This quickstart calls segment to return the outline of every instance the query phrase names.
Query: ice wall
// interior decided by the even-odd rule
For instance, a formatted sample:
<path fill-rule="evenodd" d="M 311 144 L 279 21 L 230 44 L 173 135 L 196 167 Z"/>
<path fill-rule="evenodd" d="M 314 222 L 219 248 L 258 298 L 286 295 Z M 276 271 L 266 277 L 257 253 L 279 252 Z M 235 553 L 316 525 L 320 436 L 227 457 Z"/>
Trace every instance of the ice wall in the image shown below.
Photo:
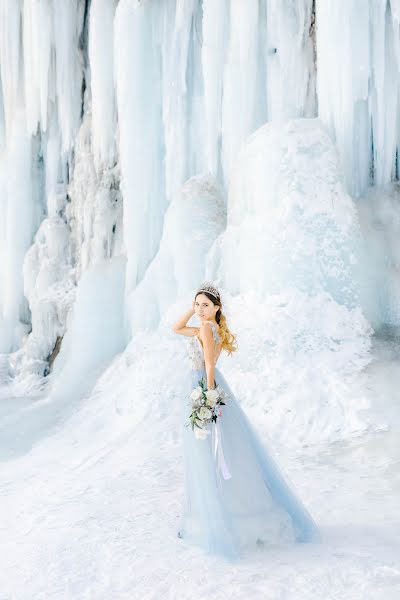
<path fill-rule="evenodd" d="M 377 327 L 387 326 L 394 331 L 399 331 L 400 315 L 400 280 L 399 276 L 400 266 L 400 188 L 399 183 L 395 182 L 384 186 L 371 188 L 366 198 L 358 206 L 365 242 L 365 253 L 369 267 L 368 288 L 368 304 L 367 309 L 374 319 Z"/>
<path fill-rule="evenodd" d="M 218 174 L 219 160 L 222 161 L 222 180 L 228 185 L 233 163 L 242 142 L 261 124 L 270 119 L 282 119 L 299 116 L 312 116 L 316 115 L 315 92 L 315 72 L 313 55 L 312 0 L 292 1 L 283 5 L 275 0 L 241 2 L 237 0 L 230 2 L 226 0 L 210 1 L 205 0 L 203 4 L 202 41 L 201 57 L 203 70 L 206 134 L 204 142 L 207 150 L 207 166 L 213 174 Z"/>
<path fill-rule="evenodd" d="M 46 320 L 51 326 L 42 328 L 47 313 L 65 315 L 65 307 L 55 306 L 51 286 L 65 287 L 65 297 L 71 298 L 70 285 L 75 287 L 85 271 L 120 254 L 126 257 L 125 305 L 131 331 L 135 322 L 130 302 L 160 250 L 168 207 L 179 196 L 183 185 L 192 177 L 205 175 L 216 183 L 224 199 L 236 175 L 235 167 L 243 142 L 265 122 L 283 123 L 292 118 L 320 116 L 337 144 L 346 178 L 347 191 L 363 195 L 370 183 L 385 183 L 397 177 L 398 126 L 396 121 L 399 47 L 399 4 L 393 0 L 334 2 L 330 0 L 171 0 L 70 0 L 0 0 L 0 247 L 2 259 L 0 266 L 0 349 L 5 352 L 18 349 L 33 326 L 38 328 L 33 359 L 46 362 L 51 345 L 65 332 L 66 318 Z M 52 226 L 59 227 L 60 218 L 67 238 L 65 255 L 56 278 L 47 280 L 51 303 L 37 301 L 48 293 L 23 268 L 25 255 L 32 244 L 43 263 L 34 272 L 57 271 L 59 252 L 47 248 Z M 271 273 L 266 271 L 260 279 L 244 269 L 240 275 L 259 292 Z M 244 197 L 238 204 L 237 223 L 246 217 L 252 201 Z M 332 275 L 325 271 L 326 286 L 333 288 Z M 59 278 L 68 263 L 68 277 Z M 325 229 L 332 238 L 337 229 Z M 314 278 L 305 277 L 304 286 Z M 307 238 L 307 227 L 300 235 Z"/>
<path fill-rule="evenodd" d="M 116 161 L 116 129 L 117 123 L 115 105 L 114 74 L 114 45 L 113 22 L 117 0 L 92 0 L 90 9 L 89 40 L 88 50 L 90 67 L 90 85 L 92 93 L 92 104 L 91 108 L 92 118 L 92 128 L 93 134 L 92 145 L 93 158 L 98 171 L 102 166 L 113 167 Z"/>
<path fill-rule="evenodd" d="M 397 157 L 400 139 L 399 116 L 399 82 L 400 60 L 399 29 L 400 17 L 398 0 L 351 0 L 347 1 L 325 0 L 316 0 L 318 93 L 319 116 L 327 123 L 339 148 L 349 191 L 356 196 L 364 195 L 370 183 L 381 185 L 397 178 L 399 174 Z"/>
<path fill-rule="evenodd" d="M 17 1 L 4 0 L 0 4 L 0 114 L 0 153 L 2 184 L 2 224 L 0 237 L 2 283 L 0 287 L 0 320 L 2 324 L 0 336 L 0 348 L 6 352 L 21 346 L 23 334 L 29 332 L 31 327 L 30 307 L 24 294 L 23 260 L 46 213 L 54 213 L 53 199 L 61 183 L 68 183 L 72 150 L 81 117 L 81 94 L 83 70 L 79 43 L 83 27 L 85 5 L 75 0 L 66 4 L 57 0 L 53 2 Z"/>
<path fill-rule="evenodd" d="M 0 180 L 2 217 L 0 231 L 1 269 L 0 300 L 0 349 L 6 353 L 23 345 L 23 351 L 15 353 L 10 362 L 10 374 L 26 376 L 30 373 L 41 376 L 48 371 L 48 360 L 52 361 L 67 327 L 67 318 L 74 304 L 77 284 L 84 272 L 122 252 L 122 208 L 116 136 L 117 121 L 114 94 L 113 19 L 116 2 L 68 2 L 27 0 L 23 2 L 0 2 L 2 35 L 0 45 Z"/>
<path fill-rule="evenodd" d="M 119 124 L 120 157 L 124 203 L 123 231 L 127 258 L 127 292 L 134 288 L 144 275 L 146 268 L 157 249 L 161 235 L 163 218 L 166 206 L 164 183 L 164 174 L 162 169 L 163 149 L 163 135 L 161 115 L 160 62 L 157 29 L 158 16 L 156 3 L 148 2 L 142 4 L 125 0 L 121 0 L 118 6 L 115 21 L 115 47 L 116 71 L 115 75 Z"/>

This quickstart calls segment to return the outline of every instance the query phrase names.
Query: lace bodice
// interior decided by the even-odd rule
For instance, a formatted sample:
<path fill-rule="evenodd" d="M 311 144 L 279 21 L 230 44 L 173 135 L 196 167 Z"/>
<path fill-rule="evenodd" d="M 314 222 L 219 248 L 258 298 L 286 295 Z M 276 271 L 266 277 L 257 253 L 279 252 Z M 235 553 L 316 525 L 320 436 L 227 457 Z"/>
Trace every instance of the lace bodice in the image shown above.
<path fill-rule="evenodd" d="M 188 338 L 188 343 L 187 345 L 190 368 L 193 370 L 200 370 L 205 368 L 204 356 L 203 352 L 203 348 L 200 341 L 196 335 L 192 337 Z M 212 328 L 214 343 L 214 351 L 220 341 L 220 337 L 217 331 L 217 325 L 210 321 Z"/>

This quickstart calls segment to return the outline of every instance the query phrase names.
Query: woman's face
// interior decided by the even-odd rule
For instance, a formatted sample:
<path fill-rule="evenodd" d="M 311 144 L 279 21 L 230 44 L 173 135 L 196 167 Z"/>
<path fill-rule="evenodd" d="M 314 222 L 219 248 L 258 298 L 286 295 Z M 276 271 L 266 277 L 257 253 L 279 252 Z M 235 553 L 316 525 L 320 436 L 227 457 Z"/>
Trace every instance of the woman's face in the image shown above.
<path fill-rule="evenodd" d="M 195 300 L 195 312 L 201 320 L 215 320 L 215 316 L 220 306 L 214 304 L 205 294 L 198 294 Z"/>

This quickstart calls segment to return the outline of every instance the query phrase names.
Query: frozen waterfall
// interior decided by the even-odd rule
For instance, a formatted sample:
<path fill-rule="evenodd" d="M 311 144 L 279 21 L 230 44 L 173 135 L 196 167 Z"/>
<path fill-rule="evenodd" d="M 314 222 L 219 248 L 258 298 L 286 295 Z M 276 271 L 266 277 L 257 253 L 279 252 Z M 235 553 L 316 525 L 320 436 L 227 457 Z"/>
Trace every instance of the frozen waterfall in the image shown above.
<path fill-rule="evenodd" d="M 0 598 L 36 599 L 233 598 L 359 599 L 400 598 L 399 460 L 400 258 L 400 0 L 0 0 L 0 554 Z M 253 557 L 234 568 L 184 545 L 176 535 L 183 479 L 181 443 L 183 405 L 190 393 L 185 337 L 173 333 L 170 326 L 191 307 L 195 290 L 206 279 L 218 287 L 229 328 L 237 335 L 238 353 L 221 353 L 217 363 L 263 443 L 270 447 L 323 532 L 323 545 L 256 546 Z M 199 325 L 196 314 L 187 324 Z"/>
<path fill-rule="evenodd" d="M 106 314 L 118 324 L 119 342 L 113 341 L 114 352 L 126 346 L 141 329 L 162 331 L 177 310 L 187 302 L 193 287 L 205 276 L 216 281 L 235 305 L 250 292 L 267 304 L 265 323 L 283 298 L 282 316 L 302 298 L 337 315 L 340 326 L 333 336 L 337 341 L 353 339 L 361 369 L 369 346 L 370 325 L 400 325 L 400 286 L 397 281 L 398 254 L 391 248 L 391 265 L 385 272 L 391 283 L 376 290 L 387 240 L 375 234 L 381 187 L 398 179 L 399 26 L 400 6 L 396 0 L 156 0 L 0 0 L 0 349 L 8 376 L 21 380 L 56 373 L 67 363 L 72 329 L 74 340 L 90 304 L 85 295 L 92 277 L 99 289 L 104 268 L 104 303 L 93 303 L 90 317 L 99 324 Z M 320 339 L 329 369 L 333 337 L 328 333 Z M 391 210 L 397 215 L 397 187 L 391 190 Z M 107 281 L 119 282 L 112 295 L 107 288 Z M 99 363 L 110 353 L 95 351 Z"/>

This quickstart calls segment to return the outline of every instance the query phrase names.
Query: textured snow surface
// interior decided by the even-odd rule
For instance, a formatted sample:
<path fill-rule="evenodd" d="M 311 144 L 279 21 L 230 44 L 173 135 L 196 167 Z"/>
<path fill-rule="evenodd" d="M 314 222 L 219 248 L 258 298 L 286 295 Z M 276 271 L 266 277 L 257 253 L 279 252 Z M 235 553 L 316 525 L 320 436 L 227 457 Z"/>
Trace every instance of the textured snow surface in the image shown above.
<path fill-rule="evenodd" d="M 0 0 L 0 556 L 0 600 L 21 599 L 217 598 L 397 600 L 400 596 L 398 375 L 400 308 L 400 191 L 394 179 L 398 178 L 400 0 L 94 0 Z M 194 290 L 206 277 L 219 285 L 229 325 L 238 336 L 239 352 L 220 361 L 221 368 L 263 439 L 276 451 L 285 472 L 323 531 L 323 544 L 265 549 L 235 567 L 207 556 L 176 537 L 182 490 L 179 409 L 187 391 L 183 339 L 171 333 L 171 325 L 191 304 Z"/>
<path fill-rule="evenodd" d="M 283 469 L 322 529 L 323 543 L 260 549 L 242 563 L 233 566 L 224 560 L 208 557 L 176 536 L 182 489 L 182 463 L 178 417 L 182 391 L 182 373 L 171 366 L 182 355 L 180 342 L 143 335 L 112 363 L 91 392 L 68 416 L 65 411 L 58 427 L 50 428 L 43 417 L 57 408 L 47 400 L 10 397 L 11 390 L 2 388 L 0 452 L 1 461 L 0 514 L 2 568 L 0 576 L 1 598 L 50 598 L 58 599 L 97 598 L 134 599 L 163 597 L 193 599 L 223 598 L 298 599 L 395 600 L 400 596 L 400 582 L 398 502 L 400 484 L 397 466 L 400 456 L 397 400 L 399 343 L 377 341 L 376 358 L 356 385 L 370 391 L 375 421 L 382 424 L 381 430 L 341 442 L 305 447 L 294 453 L 276 443 L 271 444 Z M 251 409 L 247 398 L 238 394 L 264 440 L 268 430 L 259 422 L 260 407 Z M 384 419 L 391 419 L 392 431 L 385 431 Z"/>

